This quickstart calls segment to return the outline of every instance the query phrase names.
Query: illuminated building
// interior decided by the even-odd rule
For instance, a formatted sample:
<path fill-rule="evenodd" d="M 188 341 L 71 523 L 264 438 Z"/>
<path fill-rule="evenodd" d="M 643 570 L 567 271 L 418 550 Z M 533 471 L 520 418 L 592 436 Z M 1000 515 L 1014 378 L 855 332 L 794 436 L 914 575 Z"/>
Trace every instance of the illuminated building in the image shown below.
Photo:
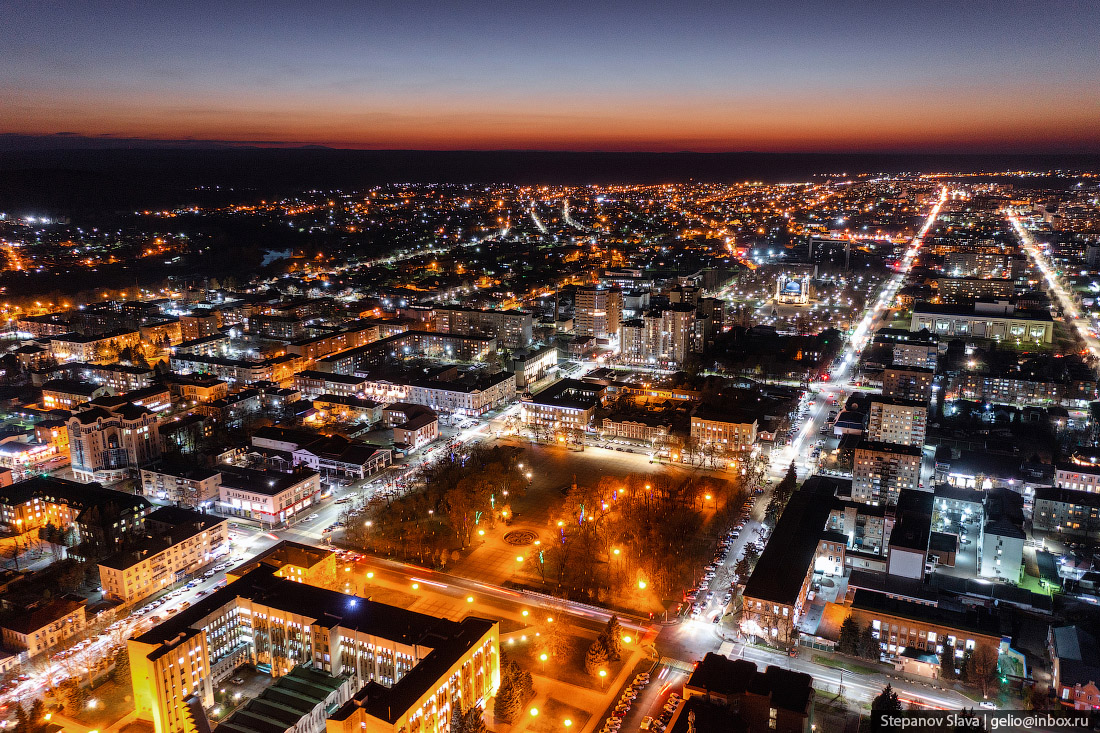
<path fill-rule="evenodd" d="M 300 665 L 349 681 L 356 694 L 328 716 L 328 733 L 412 730 L 441 733 L 449 728 L 452 703 L 460 700 L 465 710 L 486 702 L 499 686 L 499 626 L 494 622 L 470 616 L 457 623 L 299 582 L 297 570 L 314 560 L 305 552 L 290 546 L 267 554 L 230 574 L 230 583 L 128 643 L 137 718 L 152 722 L 156 733 L 181 733 L 192 726 L 189 700 L 196 697 L 205 707 L 213 704 L 213 690 L 241 664 L 249 663 L 277 678 L 289 674 Z"/>
<path fill-rule="evenodd" d="M 162 451 L 156 414 L 146 408 L 128 402 L 111 408 L 93 407 L 74 414 L 67 422 L 72 470 L 77 480 L 114 482 L 124 479 L 140 466 L 151 462 L 160 456 Z"/>
<path fill-rule="evenodd" d="M 810 295 L 810 283 L 809 276 L 793 277 L 785 273 L 780 275 L 776 282 L 776 290 L 775 299 L 777 303 L 792 305 L 805 305 L 809 303 Z"/>
<path fill-rule="evenodd" d="M 228 549 L 228 523 L 225 518 L 177 507 L 162 507 L 145 516 L 146 539 L 100 561 L 98 567 L 104 596 L 122 602 L 133 602 L 153 594 L 177 582 L 183 575 L 195 572 Z"/>
<path fill-rule="evenodd" d="M 623 300 L 622 292 L 617 289 L 605 289 L 594 286 L 586 286 L 577 289 L 574 311 L 574 330 L 577 335 L 594 337 L 598 339 L 610 339 L 618 336 L 621 319 Z"/>

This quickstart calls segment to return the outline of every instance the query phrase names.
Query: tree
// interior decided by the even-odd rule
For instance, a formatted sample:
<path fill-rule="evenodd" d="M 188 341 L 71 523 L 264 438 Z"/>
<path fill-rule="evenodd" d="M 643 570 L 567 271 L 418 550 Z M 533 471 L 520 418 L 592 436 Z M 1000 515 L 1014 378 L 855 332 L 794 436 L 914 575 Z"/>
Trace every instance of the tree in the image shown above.
<path fill-rule="evenodd" d="M 597 638 L 588 649 L 585 658 L 585 671 L 592 676 L 597 676 L 600 670 L 606 670 L 608 665 L 609 659 L 608 650 L 604 643 L 602 638 Z"/>
<path fill-rule="evenodd" d="M 124 647 L 116 653 L 114 660 L 114 666 L 110 673 L 111 680 L 115 682 L 128 682 L 130 675 L 130 662 L 127 649 Z"/>
<path fill-rule="evenodd" d="M 858 656 L 869 660 L 880 661 L 881 647 L 878 639 L 874 638 L 874 631 L 869 623 L 863 628 L 859 638 L 858 649 Z"/>
<path fill-rule="evenodd" d="M 463 714 L 462 727 L 462 733 L 488 733 L 481 708 L 477 706 L 473 706 Z"/>
<path fill-rule="evenodd" d="M 453 700 L 452 707 L 450 714 L 450 718 L 449 733 L 465 733 L 464 728 L 465 719 L 461 700 L 457 698 Z"/>
<path fill-rule="evenodd" d="M 859 624 L 852 615 L 848 615 L 843 622 L 840 631 L 837 649 L 840 653 L 846 654 L 852 656 L 859 656 L 861 637 Z"/>
<path fill-rule="evenodd" d="M 999 660 L 997 651 L 988 645 L 979 645 L 973 650 L 968 652 L 964 664 L 965 681 L 980 688 L 982 692 L 983 697 L 988 698 L 991 690 L 996 686 Z"/>
<path fill-rule="evenodd" d="M 954 649 L 953 645 L 945 643 L 940 654 L 940 678 L 944 680 L 953 680 L 957 679 L 957 675 L 955 663 Z"/>
<path fill-rule="evenodd" d="M 600 637 L 607 651 L 608 657 L 611 661 L 620 661 L 622 652 L 622 643 L 623 631 L 616 615 L 613 614 L 609 619 L 605 628 L 601 633 Z"/>
<path fill-rule="evenodd" d="M 36 697 L 32 703 L 29 714 L 29 723 L 32 732 L 38 730 L 42 727 L 44 719 L 46 713 L 45 708 L 45 704 L 41 697 Z"/>
<path fill-rule="evenodd" d="M 520 668 L 518 664 L 501 653 L 500 668 L 501 681 L 494 702 L 494 715 L 497 720 L 507 723 L 511 723 L 518 719 L 526 702 L 533 694 L 533 681 L 529 672 Z"/>
<path fill-rule="evenodd" d="M 21 703 L 15 702 L 15 709 L 16 722 L 14 728 L 15 733 L 30 733 L 32 722 L 26 710 Z"/>
<path fill-rule="evenodd" d="M 891 730 L 894 726 L 888 726 L 884 724 L 881 716 L 885 714 L 899 712 L 903 709 L 897 693 L 893 691 L 891 685 L 887 684 L 882 693 L 873 699 L 871 704 L 872 718 L 872 728 L 875 730 Z"/>

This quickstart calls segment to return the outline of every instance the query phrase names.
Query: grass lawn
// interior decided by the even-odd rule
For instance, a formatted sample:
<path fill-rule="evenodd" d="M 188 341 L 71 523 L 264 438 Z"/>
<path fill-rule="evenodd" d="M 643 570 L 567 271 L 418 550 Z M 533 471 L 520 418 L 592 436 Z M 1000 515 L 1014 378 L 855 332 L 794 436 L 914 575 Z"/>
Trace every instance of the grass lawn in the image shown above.
<path fill-rule="evenodd" d="M 1048 596 L 1052 595 L 1053 587 L 1049 584 L 1044 587 L 1040 587 L 1039 583 L 1040 579 L 1025 572 L 1022 576 L 1019 586 L 1034 593 Z"/>
<path fill-rule="evenodd" d="M 545 701 L 536 718 L 528 726 L 528 730 L 540 733 L 559 733 L 567 728 L 563 725 L 565 720 L 570 720 L 574 729 L 581 730 L 590 718 L 590 713 L 561 701 L 551 696 Z"/>
<path fill-rule="evenodd" d="M 134 709 L 132 690 L 128 680 L 124 685 L 107 680 L 95 688 L 89 690 L 89 700 L 96 703 L 95 708 L 90 707 L 70 716 L 86 725 L 91 729 L 100 730 L 104 729 L 123 717 Z"/>
<path fill-rule="evenodd" d="M 373 601 L 401 608 L 408 608 L 419 599 L 416 595 L 398 590 L 368 584 L 363 589 L 361 595 L 368 597 Z"/>
<path fill-rule="evenodd" d="M 563 660 L 542 662 L 535 653 L 534 637 L 530 636 L 527 642 L 517 640 L 512 644 L 503 645 L 502 651 L 517 662 L 522 668 L 529 670 L 533 674 L 592 689 L 602 689 L 607 683 L 601 683 L 585 672 L 584 667 L 585 655 L 593 640 L 582 637 L 574 636 L 568 637 L 568 648 Z M 609 663 L 607 680 L 612 680 L 622 666 L 622 661 Z"/>
<path fill-rule="evenodd" d="M 837 669 L 843 669 L 857 674 L 874 675 L 881 674 L 881 670 L 856 663 L 844 661 L 821 655 L 812 655 L 812 662 Z"/>

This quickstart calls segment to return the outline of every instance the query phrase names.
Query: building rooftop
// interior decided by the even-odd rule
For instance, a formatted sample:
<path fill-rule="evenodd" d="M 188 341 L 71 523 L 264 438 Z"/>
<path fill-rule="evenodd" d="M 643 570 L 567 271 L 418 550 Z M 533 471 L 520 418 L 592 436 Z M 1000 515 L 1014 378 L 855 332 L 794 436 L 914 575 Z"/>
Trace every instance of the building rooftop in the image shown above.
<path fill-rule="evenodd" d="M 67 616 L 86 604 L 86 599 L 76 596 L 67 594 L 36 607 L 23 612 L 4 623 L 4 628 L 19 634 L 28 635 L 54 622 Z"/>
<path fill-rule="evenodd" d="M 228 488 L 270 496 L 274 496 L 295 486 L 313 476 L 319 476 L 316 472 L 307 470 L 290 473 L 234 467 L 225 467 L 221 471 L 222 475 L 221 484 Z"/>

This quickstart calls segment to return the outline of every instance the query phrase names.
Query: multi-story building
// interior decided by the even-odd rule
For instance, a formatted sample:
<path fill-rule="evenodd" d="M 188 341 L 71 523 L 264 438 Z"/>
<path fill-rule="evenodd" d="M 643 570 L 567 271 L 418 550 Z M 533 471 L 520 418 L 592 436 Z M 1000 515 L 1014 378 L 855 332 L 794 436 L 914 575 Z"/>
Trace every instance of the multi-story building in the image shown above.
<path fill-rule="evenodd" d="M 499 632 L 497 623 L 472 617 L 459 622 L 436 618 L 278 576 L 278 562 L 264 561 L 192 606 L 127 643 L 137 718 L 152 721 L 155 733 L 184 733 L 195 711 L 213 705 L 213 688 L 246 661 L 280 678 L 299 665 L 349 679 L 358 692 L 337 709 L 328 711 L 327 733 L 394 733 L 399 730 L 442 733 L 449 728 L 451 711 L 458 702 L 465 709 L 484 704 L 499 686 Z"/>
<path fill-rule="evenodd" d="M 594 337 L 598 339 L 611 339 L 617 337 L 619 333 L 623 301 L 621 291 L 617 289 L 605 289 L 594 286 L 585 286 L 577 289 L 575 299 L 574 331 L 577 335 Z"/>
<path fill-rule="evenodd" d="M 147 408 L 127 403 L 112 408 L 94 407 L 77 412 L 66 423 L 69 439 L 71 465 L 74 476 L 79 480 L 112 482 L 124 479 L 141 466 L 149 463 L 160 457 L 162 449 L 156 414 Z"/>
<path fill-rule="evenodd" d="M 682 717 L 700 726 L 695 730 L 709 730 L 703 722 L 706 706 L 696 712 L 696 705 L 720 705 L 724 709 L 716 710 L 712 719 L 722 719 L 731 729 L 762 732 L 770 730 L 779 733 L 812 733 L 817 727 L 814 721 L 814 693 L 812 675 L 769 665 L 764 672 L 758 671 L 755 663 L 741 659 L 732 659 L 709 651 L 695 667 L 683 688 L 684 702 L 674 713 L 668 725 L 668 729 L 681 730 L 678 722 Z"/>
<path fill-rule="evenodd" d="M 906 650 L 919 650 L 938 655 L 942 654 L 945 647 L 953 648 L 957 666 L 961 669 L 966 653 L 982 647 L 996 656 L 1000 647 L 1001 633 L 996 614 L 981 607 L 966 607 L 962 610 L 933 603 L 911 601 L 860 587 L 855 592 L 849 610 L 853 618 L 863 627 L 869 624 L 884 653 L 890 657 L 899 656 Z"/>
<path fill-rule="evenodd" d="M 169 349 L 172 354 L 216 357 L 222 356 L 228 351 L 230 344 L 230 338 L 228 334 L 222 333 L 215 333 L 182 342 Z"/>
<path fill-rule="evenodd" d="M 442 333 L 489 336 L 495 338 L 499 345 L 511 349 L 526 347 L 532 342 L 533 318 L 529 312 L 518 310 L 487 310 L 449 306 L 435 306 L 434 311 L 434 325 L 436 330 Z"/>
<path fill-rule="evenodd" d="M 90 362 L 113 356 L 121 349 L 140 343 L 140 333 L 135 330 L 120 330 L 98 335 L 90 335 L 71 333 L 50 337 L 50 351 L 57 360 L 63 362 L 71 361 Z"/>
<path fill-rule="evenodd" d="M 273 525 L 280 523 L 314 503 L 320 492 L 320 474 L 314 470 L 302 470 L 292 473 L 226 467 L 222 469 L 221 483 L 219 487 L 219 503 L 222 511 L 233 515 L 246 517 Z"/>
<path fill-rule="evenodd" d="M 756 441 L 759 426 L 757 418 L 741 411 L 733 410 L 716 410 L 704 406 L 697 409 L 690 419 L 690 437 L 700 446 L 711 444 L 719 445 L 731 451 L 741 451 L 749 449 Z"/>
<path fill-rule="evenodd" d="M 155 371 L 151 368 L 120 364 L 94 364 L 73 362 L 65 365 L 62 368 L 70 374 L 71 378 L 78 379 L 104 386 L 117 393 L 122 393 L 147 388 L 153 385 L 155 378 Z"/>
<path fill-rule="evenodd" d="M 949 277 L 951 278 L 937 278 L 936 283 L 940 301 L 945 304 L 955 304 L 968 303 L 981 299 L 1011 298 L 1015 292 L 1015 280 L 1007 278 Z"/>
<path fill-rule="evenodd" d="M 386 468 L 392 461 L 392 452 L 388 449 L 338 435 L 331 436 L 317 436 L 314 440 L 299 446 L 292 451 L 292 461 L 294 466 L 305 466 L 326 476 L 336 475 L 362 479 Z"/>
<path fill-rule="evenodd" d="M 817 556 L 822 547 L 821 537 L 830 515 L 830 503 L 824 495 L 805 485 L 795 493 L 780 516 L 773 533 L 744 588 L 740 629 L 743 634 L 764 641 L 773 646 L 792 647 L 798 642 L 796 626 L 802 615 L 815 570 Z M 829 548 L 832 555 L 844 550 Z M 834 545 L 844 544 L 839 536 Z"/>
<path fill-rule="evenodd" d="M 702 344 L 702 329 L 697 327 L 696 307 L 689 303 L 677 303 L 664 308 L 648 312 L 641 318 L 622 322 L 620 326 L 620 354 L 622 359 L 630 363 L 653 364 L 667 367 L 685 364 L 689 354 L 697 350 Z"/>
<path fill-rule="evenodd" d="M 1100 456 L 1087 455 L 1078 453 L 1071 457 L 1070 461 L 1057 463 L 1055 469 L 1055 488 L 1092 493 L 1100 493 Z"/>
<path fill-rule="evenodd" d="M 1032 516 L 1032 529 L 1052 533 L 1087 537 L 1095 539 L 1100 537 L 1100 493 L 1054 487 L 1039 487 L 1034 490 L 1034 504 Z"/>
<path fill-rule="evenodd" d="M 227 381 L 210 375 L 196 374 L 179 375 L 171 374 L 167 381 L 173 393 L 177 395 L 180 401 L 185 404 L 193 404 L 205 403 L 226 398 L 229 393 L 229 385 Z"/>
<path fill-rule="evenodd" d="M 66 379 L 54 379 L 42 384 L 42 401 L 44 409 L 53 409 L 72 410 L 91 401 L 97 397 L 112 394 L 108 387 L 87 382 L 82 382 Z"/>
<path fill-rule="evenodd" d="M 982 338 L 1002 341 L 1009 340 L 1020 343 L 1031 342 L 1047 346 L 1053 342 L 1053 320 L 1049 312 L 1019 310 L 1005 301 L 979 302 L 971 307 L 922 303 L 914 304 L 910 328 L 911 332 L 926 329 L 938 337 L 949 336 L 967 338 Z"/>
<path fill-rule="evenodd" d="M 1002 253 L 978 251 L 961 251 L 957 250 L 945 253 L 944 272 L 953 277 L 969 277 L 999 279 L 1011 277 L 1013 273 L 1013 257 Z"/>
<path fill-rule="evenodd" d="M 901 491 L 917 489 L 919 484 L 921 457 L 920 447 L 883 443 L 867 442 L 856 448 L 853 464 L 852 500 L 868 503 L 895 504 Z"/>
<path fill-rule="evenodd" d="M 603 404 L 605 390 L 603 386 L 573 379 L 563 379 L 527 399 L 522 402 L 522 417 L 524 424 L 536 430 L 589 430 L 597 408 Z"/>
<path fill-rule="evenodd" d="M 883 396 L 909 400 L 918 400 L 927 403 L 931 397 L 935 372 L 931 369 L 916 367 L 887 367 L 883 373 Z"/>
<path fill-rule="evenodd" d="M 315 360 L 338 352 L 360 347 L 376 341 L 380 338 L 380 328 L 378 324 L 370 321 L 356 321 L 344 325 L 339 331 L 293 342 L 287 348 L 288 353 L 298 354 L 310 360 Z"/>
<path fill-rule="evenodd" d="M 51 525 L 65 532 L 73 531 L 72 544 L 83 546 L 88 554 L 110 553 L 143 530 L 145 517 L 152 509 L 150 502 L 143 497 L 104 488 L 96 483 L 84 484 L 50 476 L 37 476 L 30 479 L 0 488 L 0 522 L 18 534 L 35 531 L 44 526 Z"/>
<path fill-rule="evenodd" d="M 140 469 L 142 494 L 149 498 L 169 501 L 186 506 L 197 507 L 206 502 L 210 502 L 218 498 L 221 475 L 219 471 L 190 464 L 169 464 L 162 461 Z"/>
<path fill-rule="evenodd" d="M 926 402 L 893 398 L 879 397 L 871 401 L 867 438 L 871 441 L 921 447 L 925 440 L 928 407 Z"/>
<path fill-rule="evenodd" d="M 496 339 L 484 336 L 449 334 L 426 331 L 403 331 L 396 334 L 382 338 L 372 343 L 338 352 L 316 360 L 316 369 L 341 374 L 351 374 L 377 366 L 388 361 L 417 357 L 424 357 L 463 362 L 483 362 L 498 351 Z"/>
<path fill-rule="evenodd" d="M 221 311 L 216 310 L 204 312 L 198 311 L 180 316 L 180 325 L 182 337 L 185 341 L 197 339 L 216 334 L 223 324 Z"/>
<path fill-rule="evenodd" d="M 605 417 L 600 426 L 600 433 L 606 437 L 627 438 L 640 441 L 653 442 L 669 435 L 671 426 L 669 421 L 658 415 L 639 415 L 628 417 L 617 417 L 613 416 Z"/>
<path fill-rule="evenodd" d="M 515 376 L 517 389 L 525 389 L 547 376 L 551 369 L 556 368 L 558 361 L 558 349 L 553 344 L 526 351 L 516 351 L 511 354 L 511 371 Z"/>
<path fill-rule="evenodd" d="M 30 658 L 48 651 L 66 640 L 75 636 L 86 628 L 86 599 L 72 595 L 66 595 L 43 603 L 11 617 L 0 627 L 5 648 L 24 651 Z"/>
<path fill-rule="evenodd" d="M 312 400 L 314 408 L 322 413 L 322 417 L 328 417 L 347 422 L 359 422 L 371 425 L 381 422 L 383 403 L 364 398 L 351 397 L 329 394 L 323 394 Z"/>
<path fill-rule="evenodd" d="M 1052 688 L 1060 705 L 1078 710 L 1094 711 L 1100 699 L 1100 645 L 1092 634 L 1076 626 L 1052 626 L 1048 633 L 1048 652 L 1052 662 L 1053 681 Z"/>
<path fill-rule="evenodd" d="M 404 446 L 407 451 L 415 451 L 439 438 L 439 423 L 438 418 L 432 410 L 426 410 L 393 427 L 393 439 L 395 446 Z"/>
<path fill-rule="evenodd" d="M 138 601 L 175 583 L 184 575 L 194 572 L 228 551 L 228 523 L 225 518 L 180 507 L 162 507 L 147 515 L 145 526 L 147 535 L 144 540 L 102 560 L 98 566 L 104 596 L 125 603 Z"/>

